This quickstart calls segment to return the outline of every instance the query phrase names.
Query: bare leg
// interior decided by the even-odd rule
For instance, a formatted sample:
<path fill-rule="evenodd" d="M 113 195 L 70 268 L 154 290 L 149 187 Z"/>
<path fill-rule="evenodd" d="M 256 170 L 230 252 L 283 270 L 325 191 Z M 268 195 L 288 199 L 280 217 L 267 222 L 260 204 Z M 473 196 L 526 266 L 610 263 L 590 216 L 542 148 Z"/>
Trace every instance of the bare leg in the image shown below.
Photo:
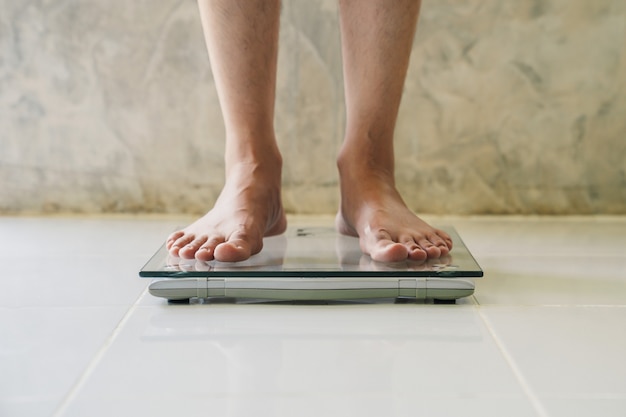
<path fill-rule="evenodd" d="M 226 183 L 213 208 L 204 216 L 186 228 L 169 236 L 166 244 L 171 254 L 189 259 L 231 261 L 242 261 L 261 250 L 263 237 L 285 232 L 286 220 L 281 201 L 281 174 L 282 160 L 276 143 L 273 126 L 280 5 L 280 0 L 198 0 L 205 36 L 226 129 Z"/>
<path fill-rule="evenodd" d="M 434 258 L 448 254 L 453 242 L 445 232 L 431 227 L 408 209 L 395 187 L 394 170 L 393 135 L 407 69 L 420 6 L 420 0 L 340 0 L 341 26 L 347 113 L 347 126 L 345 140 L 338 158 L 341 192 L 341 205 L 337 218 L 337 228 L 341 233 L 359 236 L 362 250 L 376 260 L 390 262 L 411 259 Z"/>

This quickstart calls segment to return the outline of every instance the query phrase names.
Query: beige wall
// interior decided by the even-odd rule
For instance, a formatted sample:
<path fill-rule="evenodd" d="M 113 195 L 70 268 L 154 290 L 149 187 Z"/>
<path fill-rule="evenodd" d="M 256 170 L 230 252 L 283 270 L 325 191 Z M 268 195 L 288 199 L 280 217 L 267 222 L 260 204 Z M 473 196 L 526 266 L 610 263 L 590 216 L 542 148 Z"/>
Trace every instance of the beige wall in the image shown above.
<path fill-rule="evenodd" d="M 626 3 L 622 0 L 425 0 L 396 132 L 397 181 L 411 208 L 423 213 L 626 213 Z M 223 126 L 194 0 L 99 0 L 31 1 L 0 0 L 0 212 L 41 211 L 122 211 L 203 212 L 213 203 L 223 180 Z M 343 136 L 344 118 L 342 81 L 336 1 L 332 0 L 285 0 L 283 6 L 276 127 L 284 157 L 284 201 L 291 212 L 334 213 L 338 196 L 335 157 Z"/>

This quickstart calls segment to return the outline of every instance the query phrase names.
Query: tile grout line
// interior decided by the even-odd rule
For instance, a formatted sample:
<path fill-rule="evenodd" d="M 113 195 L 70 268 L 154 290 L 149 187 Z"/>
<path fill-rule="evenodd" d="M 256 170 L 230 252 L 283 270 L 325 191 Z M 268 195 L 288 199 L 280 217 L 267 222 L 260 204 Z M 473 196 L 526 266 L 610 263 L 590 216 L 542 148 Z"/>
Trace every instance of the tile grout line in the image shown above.
<path fill-rule="evenodd" d="M 69 405 L 76 397 L 79 391 L 84 385 L 104 356 L 132 315 L 138 307 L 139 302 L 148 291 L 147 285 L 146 287 L 118 323 L 112 332 L 102 345 L 88 364 L 80 376 L 63 399 L 53 414 L 53 417 L 58 417 L 63 415 L 66 411 Z"/>
<path fill-rule="evenodd" d="M 478 308 L 478 313 L 488 330 L 496 345 L 511 369 L 514 375 L 531 404 L 534 409 L 540 417 L 549 417 L 549 414 L 522 373 L 520 369 L 509 352 L 504 345 L 503 341 L 497 336 L 495 331 L 488 318 L 483 313 L 481 308 Z"/>

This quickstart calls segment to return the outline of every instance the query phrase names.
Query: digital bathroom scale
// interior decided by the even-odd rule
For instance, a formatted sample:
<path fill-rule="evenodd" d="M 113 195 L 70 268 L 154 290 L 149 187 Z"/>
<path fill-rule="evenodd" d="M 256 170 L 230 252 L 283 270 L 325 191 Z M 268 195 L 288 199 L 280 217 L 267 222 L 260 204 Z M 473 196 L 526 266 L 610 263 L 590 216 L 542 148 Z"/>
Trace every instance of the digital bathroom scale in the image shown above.
<path fill-rule="evenodd" d="M 449 254 L 437 259 L 383 263 L 374 261 L 360 250 L 358 238 L 342 235 L 330 227 L 290 228 L 284 234 L 265 238 L 262 251 L 245 261 L 234 263 L 188 260 L 170 256 L 164 244 L 140 271 L 140 277 L 154 278 L 148 289 L 152 295 L 174 301 L 186 300 L 194 298 L 220 298 L 278 300 L 342 300 L 392 298 L 401 298 L 450 302 L 474 294 L 474 282 L 463 278 L 483 277 L 483 272 L 453 227 L 442 227 L 453 239 L 453 248 Z"/>

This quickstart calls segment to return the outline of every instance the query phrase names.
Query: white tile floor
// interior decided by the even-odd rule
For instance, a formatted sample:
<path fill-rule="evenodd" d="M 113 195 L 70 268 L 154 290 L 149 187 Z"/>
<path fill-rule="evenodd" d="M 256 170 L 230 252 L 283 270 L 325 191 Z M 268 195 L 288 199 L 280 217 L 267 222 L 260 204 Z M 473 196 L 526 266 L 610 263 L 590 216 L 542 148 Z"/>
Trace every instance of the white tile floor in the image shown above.
<path fill-rule="evenodd" d="M 0 217 L 0 259 L 2 263 L 0 299 L 0 416 L 353 416 L 626 416 L 626 218 L 427 218 L 433 223 L 454 225 L 484 269 L 486 278 L 476 280 L 476 294 L 456 305 L 361 303 L 322 305 L 250 304 L 170 305 L 145 293 L 148 280 L 139 279 L 136 273 L 170 230 L 189 219 L 142 217 L 132 218 Z M 292 224 L 309 225 L 332 224 L 331 218 L 292 218 Z"/>

